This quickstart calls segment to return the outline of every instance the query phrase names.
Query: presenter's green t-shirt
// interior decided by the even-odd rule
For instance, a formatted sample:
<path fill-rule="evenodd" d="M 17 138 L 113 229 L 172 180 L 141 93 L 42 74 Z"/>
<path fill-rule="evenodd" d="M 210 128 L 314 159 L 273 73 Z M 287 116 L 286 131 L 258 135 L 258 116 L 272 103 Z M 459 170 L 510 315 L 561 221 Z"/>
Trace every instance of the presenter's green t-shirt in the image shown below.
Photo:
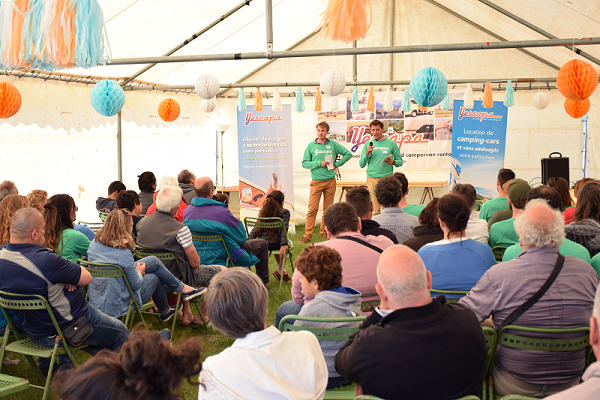
<path fill-rule="evenodd" d="M 583 246 L 568 239 L 565 239 L 565 242 L 559 248 L 559 252 L 564 256 L 572 256 L 580 259 L 588 263 L 592 263 L 592 259 L 590 258 L 589 251 Z M 504 254 L 502 261 L 509 261 L 519 256 L 522 251 L 519 243 L 518 243 L 507 248 Z M 597 261 L 600 263 L 600 257 Z M 600 268 L 600 264 L 597 266 Z M 596 269 L 597 273 L 599 269 Z"/>
<path fill-rule="evenodd" d="M 308 145 L 305 150 L 302 162 L 302 167 L 311 170 L 311 177 L 313 180 L 322 181 L 329 180 L 335 178 L 334 170 L 321 166 L 321 161 L 326 161 L 325 156 L 332 155 L 333 163 L 335 167 L 340 167 L 346 163 L 352 156 L 352 154 L 349 150 L 339 143 L 333 140 L 327 139 L 324 144 L 319 144 L 316 139 Z M 338 154 L 342 154 L 343 156 L 340 161 L 335 161 Z"/>
<path fill-rule="evenodd" d="M 367 154 L 367 148 L 370 141 L 368 141 L 364 144 L 359 162 L 359 167 L 364 168 L 368 163 L 367 172 L 367 178 L 380 178 L 388 176 L 393 173 L 393 167 L 399 167 L 403 165 L 403 161 L 401 157 L 397 142 L 385 137 L 378 141 L 373 139 L 373 149 L 370 160 Z M 382 161 L 391 154 L 394 160 L 394 164 L 390 165 Z"/>
<path fill-rule="evenodd" d="M 403 208 L 403 211 L 408 214 L 418 217 L 419 217 L 422 210 L 427 206 L 425 205 L 421 205 L 411 204 Z"/>
<path fill-rule="evenodd" d="M 506 197 L 497 197 L 487 201 L 481 206 L 479 217 L 479 219 L 485 219 L 488 223 L 496 211 L 508 209 L 509 205 Z"/>

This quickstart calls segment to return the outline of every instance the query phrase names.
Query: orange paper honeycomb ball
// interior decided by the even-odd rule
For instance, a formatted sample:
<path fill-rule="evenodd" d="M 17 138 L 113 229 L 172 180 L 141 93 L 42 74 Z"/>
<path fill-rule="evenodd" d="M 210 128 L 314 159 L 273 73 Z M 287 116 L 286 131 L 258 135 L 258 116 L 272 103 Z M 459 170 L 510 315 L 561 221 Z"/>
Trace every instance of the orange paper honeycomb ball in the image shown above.
<path fill-rule="evenodd" d="M 180 106 L 173 98 L 169 98 L 164 100 L 160 103 L 158 107 L 158 111 L 160 118 L 167 122 L 171 122 L 176 120 L 180 114 Z"/>
<path fill-rule="evenodd" d="M 567 99 L 565 100 L 564 107 L 568 115 L 574 118 L 580 118 L 587 114 L 590 108 L 590 101 L 588 97 L 584 100 L 580 101 L 575 101 Z"/>
<path fill-rule="evenodd" d="M 12 84 L 3 82 L 4 83 L 0 83 L 0 118 L 3 119 L 9 118 L 15 115 L 19 110 L 21 106 L 21 97 L 20 93 L 16 87 Z"/>
<path fill-rule="evenodd" d="M 589 97 L 594 91 L 598 83 L 598 73 L 589 63 L 579 60 L 571 60 L 564 65 L 559 71 L 557 78 L 557 86 L 562 95 L 568 99 L 575 101 L 580 101 Z"/>

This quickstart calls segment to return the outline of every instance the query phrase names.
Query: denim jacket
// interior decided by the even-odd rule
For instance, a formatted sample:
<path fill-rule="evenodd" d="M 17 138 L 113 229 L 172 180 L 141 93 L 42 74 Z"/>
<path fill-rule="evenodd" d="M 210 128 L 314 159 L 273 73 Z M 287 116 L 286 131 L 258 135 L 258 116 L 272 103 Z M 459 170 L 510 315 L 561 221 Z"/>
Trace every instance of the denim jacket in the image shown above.
<path fill-rule="evenodd" d="M 89 303 L 104 313 L 115 318 L 126 314 L 128 309 L 129 303 L 131 298 L 125 282 L 123 278 L 108 278 L 94 277 L 92 281 L 89 285 Z M 143 278 L 138 275 L 132 252 L 128 249 L 118 249 L 104 245 L 94 240 L 92 241 L 88 250 L 88 258 L 90 262 L 116 264 L 122 267 L 128 279 L 139 306 L 141 307 L 142 301 L 139 292 L 143 282 Z"/>

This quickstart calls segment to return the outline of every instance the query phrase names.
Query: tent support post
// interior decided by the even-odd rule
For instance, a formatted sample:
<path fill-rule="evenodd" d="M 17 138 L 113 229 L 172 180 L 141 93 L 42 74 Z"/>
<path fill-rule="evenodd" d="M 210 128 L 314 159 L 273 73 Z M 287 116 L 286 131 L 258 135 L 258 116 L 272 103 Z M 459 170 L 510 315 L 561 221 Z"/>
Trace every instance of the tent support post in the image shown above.
<path fill-rule="evenodd" d="M 583 122 L 583 144 L 582 157 L 583 161 L 582 170 L 582 178 L 586 178 L 587 176 L 587 159 L 588 137 L 588 119 L 589 119 L 588 115 L 585 115 L 582 120 Z"/>
<path fill-rule="evenodd" d="M 389 44 L 392 48 L 394 46 L 395 20 L 395 0 L 390 0 L 390 39 Z M 390 56 L 389 67 L 389 81 L 393 81 L 393 77 L 394 73 L 393 74 L 394 64 L 394 54 L 390 52 L 389 58 Z"/>
<path fill-rule="evenodd" d="M 117 156 L 118 180 L 122 182 L 122 122 L 121 110 L 117 115 Z"/>
<path fill-rule="evenodd" d="M 508 40 L 502 37 L 471 20 L 451 10 L 437 2 L 433 0 L 425 0 L 430 3 L 445 11 L 480 30 L 489 35 L 499 40 L 504 41 Z M 518 50 L 543 63 L 559 71 L 560 67 L 537 55 L 525 49 L 519 48 Z"/>
<path fill-rule="evenodd" d="M 352 56 L 353 58 L 353 83 L 356 84 L 357 82 L 357 56 L 356 54 Z M 357 47 L 357 40 L 353 41 L 353 48 L 356 49 Z"/>
<path fill-rule="evenodd" d="M 536 26 L 502 8 L 487 0 L 478 0 L 478 1 L 495 10 L 534 31 L 550 39 L 556 39 L 558 38 Z M 585 58 L 599 65 L 600 65 L 600 60 L 597 58 L 576 48 L 575 49 L 573 44 L 570 45 L 566 45 L 563 47 L 573 48 L 573 51 Z"/>
<path fill-rule="evenodd" d="M 246 0 L 229 11 L 198 32 L 193 35 L 177 46 L 163 55 L 165 56 L 169 56 L 188 44 L 236 12 L 245 6 L 249 5 L 252 0 Z M 123 86 L 130 82 L 142 74 L 146 72 L 157 64 L 150 64 L 140 70 L 129 77 L 118 83 Z"/>
<path fill-rule="evenodd" d="M 272 4 L 272 0 L 265 0 L 265 6 L 266 28 L 266 36 L 267 58 L 270 60 L 273 52 L 273 27 Z"/>

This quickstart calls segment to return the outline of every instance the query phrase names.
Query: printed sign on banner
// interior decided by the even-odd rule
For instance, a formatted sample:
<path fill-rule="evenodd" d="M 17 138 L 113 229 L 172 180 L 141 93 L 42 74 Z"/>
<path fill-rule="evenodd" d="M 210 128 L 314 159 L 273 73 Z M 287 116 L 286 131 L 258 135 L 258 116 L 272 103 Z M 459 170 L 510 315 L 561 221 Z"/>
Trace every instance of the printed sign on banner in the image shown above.
<path fill-rule="evenodd" d="M 293 168 L 291 105 L 284 105 L 281 112 L 272 111 L 272 106 L 264 106 L 263 111 L 255 111 L 253 106 L 247 106 L 247 112 L 237 112 L 239 168 L 240 211 L 241 219 L 248 216 L 257 217 L 261 206 L 266 199 L 267 195 L 274 190 L 281 190 L 285 195 L 284 207 L 290 211 L 290 232 L 294 233 L 294 201 Z"/>
<path fill-rule="evenodd" d="M 468 183 L 474 186 L 478 195 L 482 196 L 484 201 L 497 197 L 496 181 L 498 172 L 504 165 L 507 120 L 508 108 L 501 102 L 494 102 L 493 108 L 483 108 L 481 101 L 475 101 L 473 109 L 465 109 L 462 100 L 454 100 L 454 111 L 450 181 L 451 187 L 458 183 Z"/>

